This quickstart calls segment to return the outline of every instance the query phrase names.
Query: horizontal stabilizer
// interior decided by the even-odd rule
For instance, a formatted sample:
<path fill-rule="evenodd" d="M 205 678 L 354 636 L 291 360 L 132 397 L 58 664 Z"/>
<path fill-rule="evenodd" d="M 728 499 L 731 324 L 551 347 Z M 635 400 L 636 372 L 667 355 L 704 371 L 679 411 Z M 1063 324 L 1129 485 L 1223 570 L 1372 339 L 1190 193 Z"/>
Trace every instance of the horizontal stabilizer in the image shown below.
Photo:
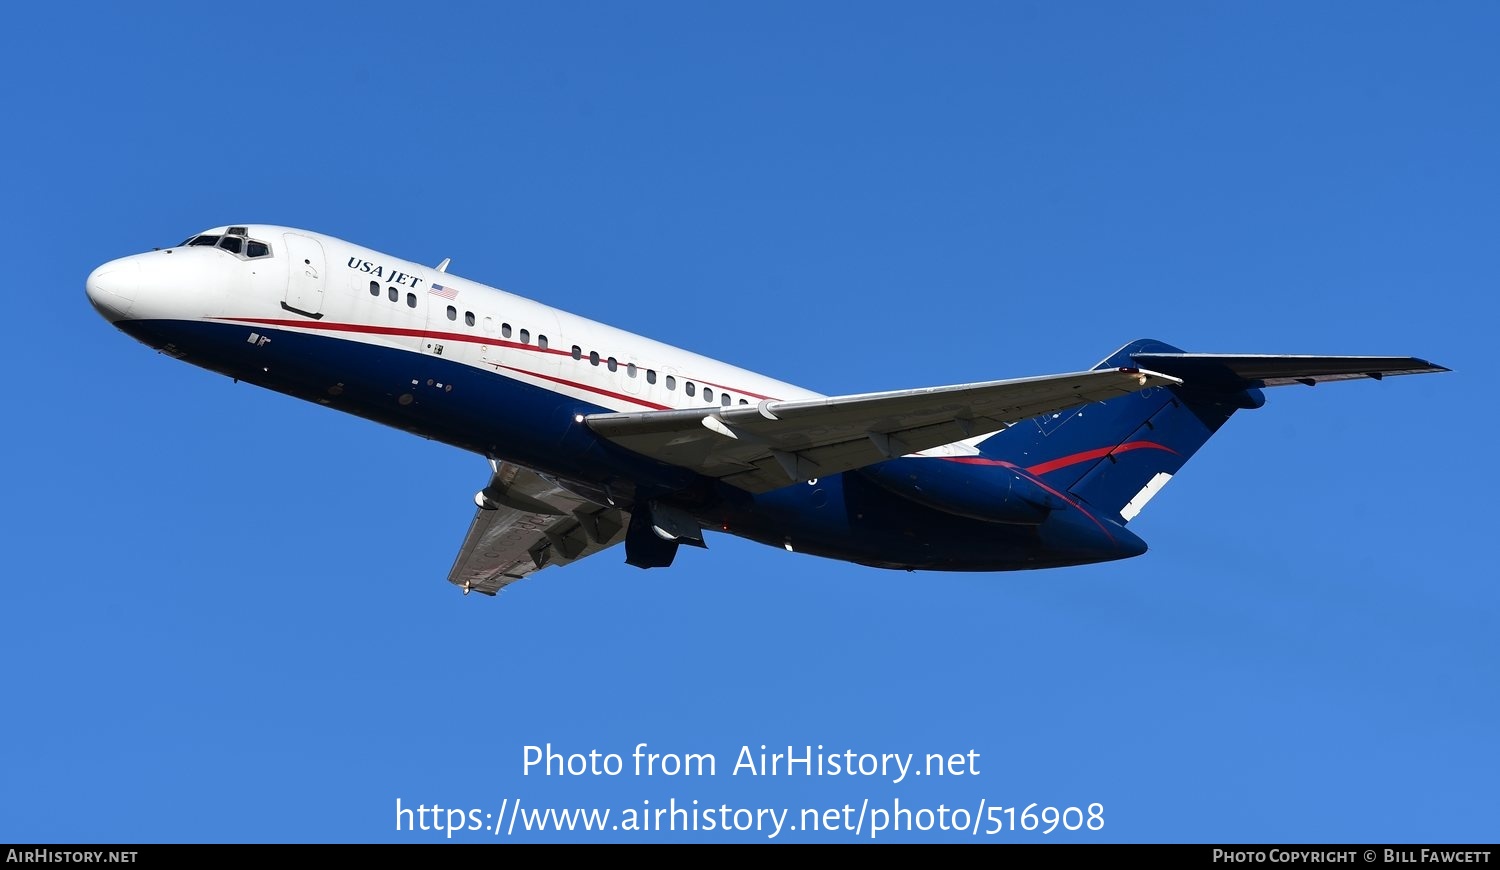
<path fill-rule="evenodd" d="M 981 453 L 995 461 L 1009 462 L 1054 492 L 1067 493 L 1119 523 L 1130 522 L 1182 467 L 1237 411 L 1258 408 L 1265 402 L 1260 387 L 1448 371 L 1444 368 L 1414 357 L 1188 353 L 1155 339 L 1138 339 L 1124 345 L 1099 363 L 1096 369 L 1110 371 L 1129 366 L 1173 376 L 1182 382 L 1162 390 L 1139 391 L 1070 412 L 1043 415 L 1004 431 L 980 444 Z"/>
<path fill-rule="evenodd" d="M 1267 387 L 1297 384 L 1313 385 L 1317 383 L 1365 378 L 1381 379 L 1387 376 L 1445 372 L 1450 370 L 1415 357 L 1163 353 L 1134 353 L 1129 356 L 1138 366 L 1171 375 L 1183 380 L 1189 389 L 1198 388 L 1234 390 L 1250 387 Z"/>

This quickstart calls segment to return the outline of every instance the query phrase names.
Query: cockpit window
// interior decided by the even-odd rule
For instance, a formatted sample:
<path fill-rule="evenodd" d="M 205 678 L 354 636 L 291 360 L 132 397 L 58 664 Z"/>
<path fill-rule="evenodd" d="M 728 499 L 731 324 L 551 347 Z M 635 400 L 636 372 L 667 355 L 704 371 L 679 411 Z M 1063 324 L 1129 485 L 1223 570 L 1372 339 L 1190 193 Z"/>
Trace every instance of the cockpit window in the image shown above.
<path fill-rule="evenodd" d="M 242 259 L 255 259 L 273 256 L 271 246 L 265 242 L 244 237 L 244 228 L 232 227 L 233 232 L 225 235 L 213 234 L 202 234 L 191 237 L 177 247 L 200 246 L 215 247 Z"/>

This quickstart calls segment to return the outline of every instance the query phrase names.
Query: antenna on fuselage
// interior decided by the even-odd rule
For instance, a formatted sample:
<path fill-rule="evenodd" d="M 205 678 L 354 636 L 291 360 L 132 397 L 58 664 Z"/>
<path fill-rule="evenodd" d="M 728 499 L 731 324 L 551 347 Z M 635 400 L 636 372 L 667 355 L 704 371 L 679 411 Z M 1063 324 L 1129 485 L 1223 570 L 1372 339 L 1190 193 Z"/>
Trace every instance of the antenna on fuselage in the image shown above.
<path fill-rule="evenodd" d="M 444 258 L 436 268 L 436 271 L 444 274 L 451 261 L 451 258 Z"/>

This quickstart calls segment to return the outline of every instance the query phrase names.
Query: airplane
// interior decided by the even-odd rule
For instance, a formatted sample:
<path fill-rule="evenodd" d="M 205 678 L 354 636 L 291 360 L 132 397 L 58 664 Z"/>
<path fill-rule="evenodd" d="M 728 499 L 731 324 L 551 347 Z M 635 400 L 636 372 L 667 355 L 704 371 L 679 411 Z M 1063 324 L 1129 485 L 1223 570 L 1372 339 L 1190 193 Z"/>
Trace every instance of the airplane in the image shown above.
<path fill-rule="evenodd" d="M 1414 357 L 1188 353 L 1152 338 L 1130 341 L 1086 371 L 829 397 L 448 273 L 449 259 L 432 268 L 309 230 L 244 223 L 204 230 L 176 245 L 105 262 L 84 283 L 92 307 L 115 327 L 159 352 L 233 378 L 437 440 L 487 458 L 490 474 L 447 580 L 464 590 L 494 595 L 516 580 L 623 544 L 626 564 L 642 568 L 670 567 L 681 545 L 703 547 L 711 530 L 794 551 L 886 569 L 992 572 L 1089 564 L 1142 555 L 1148 545 L 1126 526 L 1235 411 L 1260 408 L 1268 387 L 1449 371 Z"/>

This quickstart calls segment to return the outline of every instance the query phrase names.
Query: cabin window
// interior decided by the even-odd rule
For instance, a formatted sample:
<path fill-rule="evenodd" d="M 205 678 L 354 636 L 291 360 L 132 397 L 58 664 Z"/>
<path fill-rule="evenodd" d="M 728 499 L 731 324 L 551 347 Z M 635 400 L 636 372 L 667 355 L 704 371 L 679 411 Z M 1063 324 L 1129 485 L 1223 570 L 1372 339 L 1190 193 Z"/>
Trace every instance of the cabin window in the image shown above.
<path fill-rule="evenodd" d="M 728 407 L 732 404 L 732 400 L 730 395 L 726 393 L 721 393 L 721 406 Z"/>
<path fill-rule="evenodd" d="M 512 326 L 508 323 L 502 323 L 501 334 L 503 338 L 510 338 L 512 334 Z"/>
<path fill-rule="evenodd" d="M 549 345 L 547 337 L 539 334 L 537 337 L 537 345 L 539 349 L 546 350 Z"/>
<path fill-rule="evenodd" d="M 708 402 L 713 403 L 713 390 L 709 387 L 705 387 L 703 391 L 703 398 Z"/>
<path fill-rule="evenodd" d="M 474 313 L 471 311 L 465 311 L 465 324 L 470 327 L 474 326 L 476 321 Z"/>
<path fill-rule="evenodd" d="M 415 294 L 409 292 L 406 296 L 406 303 L 409 308 L 416 308 L 417 304 L 417 298 Z"/>
<path fill-rule="evenodd" d="M 236 236 L 225 236 L 220 241 L 218 247 L 238 255 L 243 252 L 243 238 Z"/>
<path fill-rule="evenodd" d="M 607 360 L 607 367 L 609 371 L 614 372 L 618 370 L 618 363 L 615 357 L 609 357 Z"/>
<path fill-rule="evenodd" d="M 455 306 L 449 305 L 446 309 L 447 318 L 451 321 L 455 321 L 457 318 L 457 310 Z"/>
<path fill-rule="evenodd" d="M 657 375 L 654 369 L 646 369 L 646 379 L 648 384 L 655 384 L 657 379 Z"/>
<path fill-rule="evenodd" d="M 665 379 L 665 385 L 668 390 L 676 390 L 676 381 L 675 377 L 671 375 L 667 375 Z"/>
<path fill-rule="evenodd" d="M 637 366 L 633 363 L 631 363 L 626 366 L 627 376 L 633 378 L 637 377 Z"/>
<path fill-rule="evenodd" d="M 574 360 L 581 360 L 582 356 L 581 346 L 573 345 L 571 349 L 571 355 Z"/>
<path fill-rule="evenodd" d="M 399 295 L 398 290 L 393 286 L 388 288 L 388 297 L 390 301 L 394 302 L 398 301 Z"/>
<path fill-rule="evenodd" d="M 741 405 L 748 405 L 749 403 L 747 399 L 742 398 L 737 401 Z"/>
<path fill-rule="evenodd" d="M 521 329 L 519 333 L 519 339 L 522 344 L 530 344 L 530 332 L 526 329 Z"/>
<path fill-rule="evenodd" d="M 369 287 L 371 296 L 379 298 L 380 293 L 380 286 L 379 282 L 371 281 Z"/>
<path fill-rule="evenodd" d="M 687 396 L 694 396 L 696 391 L 695 383 L 687 380 L 684 384 L 684 390 Z"/>
<path fill-rule="evenodd" d="M 260 258 L 270 256 L 271 252 L 269 247 L 266 243 L 254 240 L 248 240 L 246 252 L 248 258 Z"/>
<path fill-rule="evenodd" d="M 600 365 L 600 357 L 597 351 L 590 351 L 589 358 L 591 365 L 596 366 Z"/>

